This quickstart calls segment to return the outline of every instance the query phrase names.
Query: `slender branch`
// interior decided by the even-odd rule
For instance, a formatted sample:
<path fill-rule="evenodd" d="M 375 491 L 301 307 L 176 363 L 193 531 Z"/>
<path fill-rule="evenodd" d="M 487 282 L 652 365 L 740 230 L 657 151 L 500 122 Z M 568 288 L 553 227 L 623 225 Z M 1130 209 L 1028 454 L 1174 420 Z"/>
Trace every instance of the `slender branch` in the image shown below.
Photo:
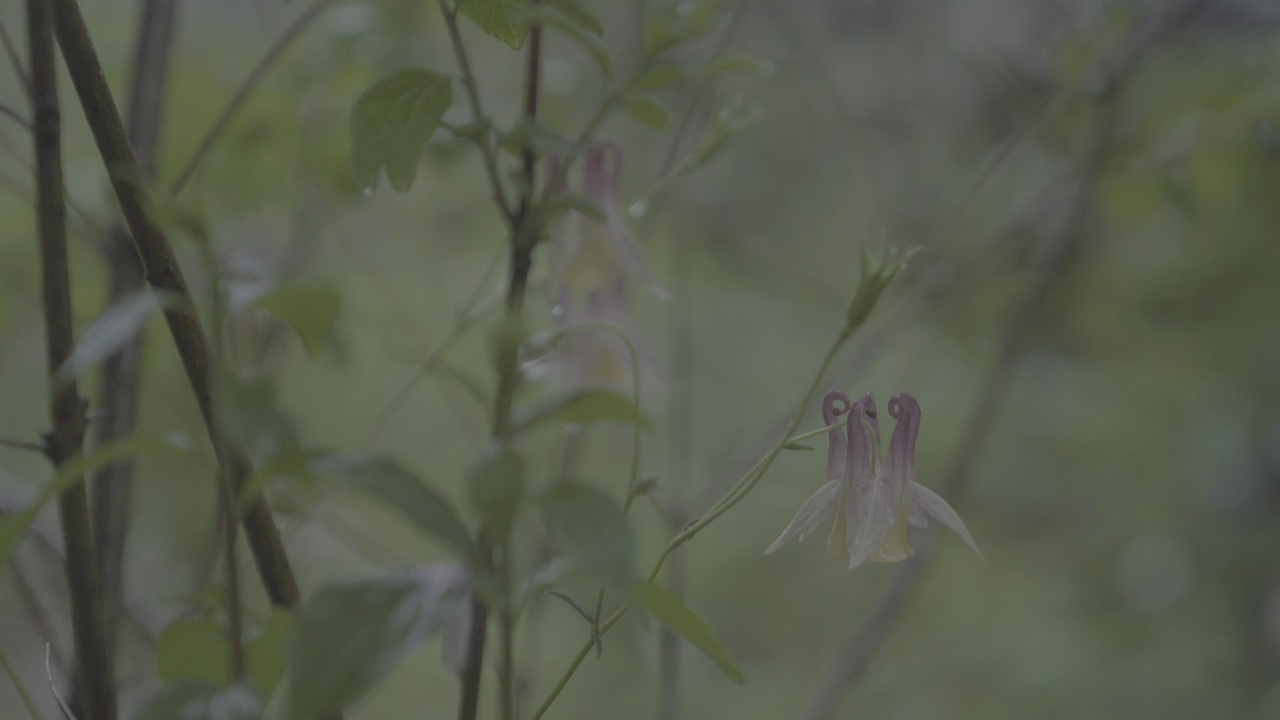
<path fill-rule="evenodd" d="M 476 142 L 483 155 L 484 166 L 494 200 L 505 218 L 510 222 L 514 219 L 515 215 L 506 196 L 498 163 L 496 150 L 491 142 L 487 131 L 488 117 L 485 113 L 479 96 L 478 85 L 457 22 L 457 7 L 449 4 L 448 0 L 439 0 L 439 5 L 448 30 L 451 43 L 455 54 L 475 123 L 485 126 L 487 130 Z"/>
<path fill-rule="evenodd" d="M 42 720 L 42 716 L 34 702 L 24 683 L 4 652 L 0 649 L 0 665 L 13 686 L 18 693 L 25 709 L 32 720 Z"/>
<path fill-rule="evenodd" d="M 45 0 L 27 0 L 36 173 L 36 205 L 42 279 L 42 289 L 52 428 L 46 437 L 46 454 L 58 469 L 80 456 L 86 423 L 85 407 L 74 382 L 63 382 L 54 378 L 73 350 L 74 341 L 62 169 L 60 112 L 58 103 L 51 5 Z M 75 671 L 85 689 L 84 720 L 115 720 L 117 713 L 114 680 L 104 640 L 101 591 L 93 551 L 86 486 L 78 481 L 60 494 L 59 517 L 66 557 L 65 568 L 70 596 L 72 628 L 78 661 Z"/>
<path fill-rule="evenodd" d="M 146 280 L 153 290 L 171 293 L 185 301 L 178 307 L 166 309 L 165 316 L 221 468 L 225 470 L 238 498 L 253 470 L 243 450 L 224 437 L 214 418 L 212 396 L 212 357 L 208 338 L 194 310 L 195 306 L 169 241 L 151 215 L 143 173 L 128 143 L 128 139 L 76 0 L 53 0 L 56 33 L 73 82 L 122 211 L 143 264 Z M 266 500 L 259 491 L 250 496 L 242 521 L 260 575 L 273 604 L 294 608 L 300 600 L 297 584 Z"/>
<path fill-rule="evenodd" d="M 265 76 L 267 72 L 289 47 L 335 0 L 316 0 L 284 33 L 268 50 L 234 94 L 211 128 L 202 139 L 170 188 L 170 195 L 179 196 L 216 142 L 222 135 L 232 119 Z"/>
<path fill-rule="evenodd" d="M 487 607 L 482 601 L 473 596 L 470 600 L 471 621 L 469 634 L 467 638 L 467 653 L 461 680 L 462 685 L 458 720 L 474 720 L 477 716 L 483 655 L 488 617 Z"/>
<path fill-rule="evenodd" d="M 175 0 L 146 0 L 140 12 L 129 103 L 129 140 L 145 173 L 153 176 L 175 15 Z M 109 659 L 114 664 L 122 602 L 123 569 L 134 468 L 133 460 L 128 459 L 99 470 L 90 477 L 94 545 L 102 581 L 105 642 Z M 95 425 L 94 444 L 99 447 L 131 436 L 136 430 L 140 395 L 143 333 L 139 332 L 103 363 L 99 383 L 97 405 L 104 415 Z M 106 233 L 102 241 L 108 263 L 108 307 L 143 287 L 142 270 L 127 231 L 117 221 Z M 73 707 L 78 706 L 82 688 L 73 681 L 68 694 Z"/>

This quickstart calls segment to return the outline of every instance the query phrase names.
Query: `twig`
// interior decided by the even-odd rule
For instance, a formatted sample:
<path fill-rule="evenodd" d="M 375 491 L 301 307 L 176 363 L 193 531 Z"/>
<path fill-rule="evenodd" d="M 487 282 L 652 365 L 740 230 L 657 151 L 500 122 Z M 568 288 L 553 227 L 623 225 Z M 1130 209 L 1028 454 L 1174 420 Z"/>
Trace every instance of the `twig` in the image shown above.
<path fill-rule="evenodd" d="M 63 188 L 61 138 L 51 6 L 44 0 L 28 0 L 28 45 L 30 54 L 36 176 L 37 231 L 40 249 L 41 282 L 52 427 L 46 437 L 46 455 L 59 470 L 80 456 L 86 423 L 85 408 L 74 382 L 63 382 L 56 376 L 74 348 L 72 308 Z M 59 517 L 66 557 L 65 569 L 70 597 L 72 627 L 78 662 L 75 669 L 85 689 L 85 720 L 115 720 L 117 713 L 114 680 L 104 641 L 101 591 L 93 551 L 86 486 L 78 481 L 59 496 Z"/>
<path fill-rule="evenodd" d="M 267 52 L 236 91 L 218 118 L 187 161 L 170 189 L 170 194 L 176 196 L 180 194 L 232 119 L 272 66 L 297 37 L 301 35 L 335 0 L 316 0 L 285 32 Z"/>
<path fill-rule="evenodd" d="M 150 178 L 154 173 L 175 15 L 175 0 L 146 0 L 141 9 L 130 92 L 128 119 L 129 140 L 144 171 Z M 114 665 L 119 621 L 122 610 L 123 563 L 134 469 L 132 458 L 95 471 L 90 480 L 95 553 L 101 575 L 105 624 L 104 632 L 108 658 Z M 104 415 L 95 425 L 94 444 L 100 447 L 131 436 L 136 430 L 141 382 L 141 360 L 144 337 L 140 330 L 116 353 L 104 360 L 99 381 L 97 405 Z M 109 270 L 107 307 L 143 287 L 142 270 L 127 231 L 116 221 L 101 240 Z M 81 687 L 73 678 L 69 695 L 73 707 L 78 705 Z"/>
<path fill-rule="evenodd" d="M 55 10 L 55 28 L 62 52 L 118 201 L 143 264 L 146 279 L 153 290 L 172 293 L 183 300 L 180 307 L 166 309 L 165 316 L 216 455 L 237 496 L 253 473 L 243 449 L 224 436 L 214 417 L 212 397 L 212 354 L 203 326 L 193 310 L 195 306 L 169 241 L 151 216 L 143 173 L 129 146 L 128 139 L 76 0 L 51 0 Z M 266 500 L 260 491 L 250 495 L 241 520 L 260 575 L 273 604 L 286 607 L 296 607 L 301 597 Z"/>
<path fill-rule="evenodd" d="M 455 54 L 475 123 L 485 126 L 487 131 L 476 141 L 482 153 L 486 173 L 494 200 L 506 220 L 511 223 L 515 216 L 506 195 L 498 165 L 496 150 L 490 142 L 487 130 L 488 117 L 484 112 L 478 90 L 478 86 L 457 22 L 457 5 L 451 6 L 447 0 L 439 0 L 439 4 Z"/>

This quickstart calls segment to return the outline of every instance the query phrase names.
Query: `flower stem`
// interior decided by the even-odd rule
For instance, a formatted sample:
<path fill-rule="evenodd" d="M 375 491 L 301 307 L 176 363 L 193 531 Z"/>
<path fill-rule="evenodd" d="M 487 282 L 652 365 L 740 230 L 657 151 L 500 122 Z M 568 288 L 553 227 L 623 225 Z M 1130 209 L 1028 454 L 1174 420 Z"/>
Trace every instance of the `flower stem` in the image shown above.
<path fill-rule="evenodd" d="M 808 406 L 815 396 L 822 380 L 833 362 L 837 353 L 859 326 L 845 325 L 826 353 L 805 392 L 794 416 L 781 438 L 765 456 L 739 480 L 716 505 L 698 520 L 675 536 L 668 544 L 656 561 L 647 578 L 647 582 L 652 582 L 658 575 L 671 553 L 698 534 L 704 528 L 726 512 L 747 495 L 768 469 L 781 450 L 789 443 Z M 599 626 L 598 632 L 586 640 L 577 654 L 531 719 L 540 720 L 557 698 L 595 645 L 595 637 L 606 633 L 629 611 L 629 605 L 617 610 Z"/>

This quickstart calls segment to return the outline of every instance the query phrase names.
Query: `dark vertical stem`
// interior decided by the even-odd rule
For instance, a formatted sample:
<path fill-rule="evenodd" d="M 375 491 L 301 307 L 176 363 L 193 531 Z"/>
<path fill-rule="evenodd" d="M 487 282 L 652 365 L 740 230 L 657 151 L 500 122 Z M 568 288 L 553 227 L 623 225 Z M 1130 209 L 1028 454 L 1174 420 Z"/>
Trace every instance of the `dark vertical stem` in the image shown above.
<path fill-rule="evenodd" d="M 465 670 L 462 676 L 462 688 L 459 709 L 459 720 L 475 720 L 478 709 L 482 662 L 488 616 L 487 608 L 483 602 L 473 596 L 470 600 L 471 623 L 467 643 Z"/>
<path fill-rule="evenodd" d="M 46 438 L 46 454 L 59 469 L 80 455 L 85 429 L 85 407 L 75 383 L 55 381 L 55 375 L 73 351 L 73 326 L 63 189 L 60 129 L 51 7 L 48 0 L 27 0 L 36 175 L 36 205 L 42 276 L 42 288 L 52 427 Z M 70 597 L 72 626 L 78 662 L 75 670 L 85 691 L 84 720 L 115 720 L 117 715 L 114 683 L 104 641 L 101 596 L 97 571 L 94 561 L 87 493 L 84 483 L 77 483 L 63 492 L 59 500 L 59 513 L 66 558 L 65 567 Z"/>
<path fill-rule="evenodd" d="M 231 484 L 233 494 L 239 496 L 253 469 L 242 449 L 223 435 L 214 418 L 212 396 L 212 356 L 210 346 L 170 243 L 150 214 L 145 178 L 132 150 L 76 0 L 53 0 L 55 31 L 70 74 L 117 199 L 142 262 L 145 279 L 153 290 L 170 294 L 183 301 L 165 311 L 166 321 L 193 391 L 222 472 Z M 301 597 L 270 510 L 260 491 L 248 498 L 242 522 L 259 574 L 274 605 L 294 608 Z"/>
<path fill-rule="evenodd" d="M 128 137 L 144 173 L 154 175 L 175 14 L 175 0 L 146 0 L 142 7 L 136 44 L 128 113 Z M 90 479 L 95 550 L 102 581 L 106 643 L 109 659 L 114 660 L 117 630 L 122 604 L 122 572 L 134 467 L 132 460 L 125 460 L 99 470 Z M 133 435 L 137 424 L 140 390 L 143 337 L 141 331 L 117 352 L 104 361 L 99 382 L 97 405 L 103 414 L 95 425 L 94 444 L 99 447 Z M 126 229 L 116 223 L 108 232 L 105 240 L 109 277 L 107 306 L 144 287 L 142 269 Z M 74 687 L 71 693 L 73 708 L 79 695 Z"/>
<path fill-rule="evenodd" d="M 533 209 L 537 155 L 531 144 L 526 144 L 522 153 L 521 175 L 522 183 L 520 204 L 510 223 L 510 274 L 506 297 L 507 328 L 514 329 L 520 327 L 524 298 L 532 265 L 532 253 L 542 232 Z M 500 585 L 500 606 L 496 612 L 499 628 L 499 693 L 500 719 L 511 720 L 515 718 L 515 692 L 514 643 L 516 616 L 511 596 L 511 542 L 504 536 L 498 546 L 485 552 Z M 460 720 L 471 720 L 476 717 L 480 676 L 482 672 L 485 626 L 489 612 L 482 602 L 473 598 L 474 620 L 468 642 L 470 651 L 462 677 L 462 694 L 459 713 Z M 508 431 L 510 412 L 519 380 L 517 340 L 509 335 L 501 341 L 498 363 L 498 389 L 496 394 L 493 433 L 496 438 L 503 439 Z M 535 23 L 529 31 L 523 107 L 524 119 L 530 123 L 536 121 L 539 103 L 542 37 L 541 27 Z M 455 31 L 447 6 L 441 3 L 451 30 Z M 506 217 L 500 193 L 496 201 Z M 530 0 L 535 9 L 541 0 Z M 459 58 L 466 57 L 458 44 Z M 473 109 L 478 112 L 478 102 L 473 102 Z M 469 85 L 469 91 L 475 93 L 475 88 Z M 481 541 L 486 539 L 482 530 Z"/>

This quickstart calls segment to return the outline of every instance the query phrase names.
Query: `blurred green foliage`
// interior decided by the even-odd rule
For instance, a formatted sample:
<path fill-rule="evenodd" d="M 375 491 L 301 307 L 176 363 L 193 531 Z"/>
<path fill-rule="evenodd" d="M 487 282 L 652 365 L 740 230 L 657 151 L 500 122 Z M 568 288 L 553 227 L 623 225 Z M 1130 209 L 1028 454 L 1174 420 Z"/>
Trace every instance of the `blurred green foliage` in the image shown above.
<path fill-rule="evenodd" d="M 874 0 L 726 5 L 647 27 L 633 3 L 578 2 L 598 18 L 615 78 L 651 50 L 693 38 L 663 70 L 648 73 L 624 106 L 630 116 L 607 119 L 599 133 L 624 147 L 623 198 L 644 198 L 628 219 L 675 298 L 633 298 L 646 353 L 657 361 L 639 411 L 655 428 L 644 440 L 640 470 L 658 480 L 631 512 L 632 534 L 612 545 L 561 539 L 588 562 L 648 564 L 675 530 L 703 511 L 770 446 L 843 317 L 865 243 L 922 247 L 823 385 L 851 393 L 912 391 L 924 407 L 918 480 L 938 490 L 963 450 L 977 451 L 968 494 L 955 504 L 990 561 L 984 565 L 948 536 L 888 641 L 834 716 L 889 718 L 1272 718 L 1280 716 L 1280 429 L 1280 16 L 1263 0 L 1218 0 L 1135 51 L 1134 40 L 1166 3 Z M 183 268 L 239 379 L 221 395 L 259 458 L 292 453 L 284 471 L 263 476 L 305 587 L 442 558 L 493 505 L 465 497 L 491 423 L 468 386 L 490 387 L 491 313 L 453 339 L 460 318 L 498 293 L 503 272 L 486 272 L 505 239 L 475 150 L 439 132 L 407 174 L 410 192 L 363 195 L 350 163 L 352 106 L 373 83 L 410 66 L 455 72 L 446 32 L 433 2 L 338 2 L 285 54 L 218 142 L 178 204 L 202 218 L 200 233 L 178 234 Z M 680 564 L 687 616 L 671 611 L 721 654 L 687 652 L 682 666 L 685 717 L 792 717 L 899 567 L 875 565 L 850 574 L 814 540 L 763 558 L 760 553 L 823 479 L 823 453 L 784 453 L 751 497 L 690 545 Z M 141 456 L 128 549 L 120 679 L 129 716 L 169 678 L 189 678 L 157 702 L 253 705 L 247 691 L 198 684 L 217 677 L 155 661 L 185 623 L 219 623 L 212 456 L 202 443 L 195 452 Z M 167 186 L 259 56 L 301 10 L 303 2 L 183 3 L 158 175 Z M 35 440 L 47 422 L 27 134 L 3 117 L 0 124 L 0 436 Z M 0 646 L 50 718 L 42 645 L 61 663 L 71 654 L 52 514 L 42 513 L 0 583 Z M 523 445 L 522 491 L 553 515 L 564 495 L 610 507 L 597 515 L 618 525 L 630 475 L 630 425 L 602 423 L 577 436 L 548 428 Z M 657 628 L 624 619 L 588 660 L 548 717 L 654 717 Z M 115 211 L 84 123 L 64 82 L 76 310 L 84 328 L 102 314 L 107 282 L 97 240 Z M 522 710 L 533 709 L 592 630 L 570 609 L 545 598 L 532 602 L 520 643 Z M 417 644 L 349 718 L 454 717 L 457 680 Z M 198 415 L 161 322 L 148 322 L 141 437 L 203 436 Z M 549 38 L 542 124 L 572 137 L 603 93 L 599 68 L 583 38 Z M 1080 235 L 1011 365 L 995 380 L 1008 394 L 992 418 L 972 414 L 1045 248 L 1077 212 Z M 391 455 L 378 478 L 429 477 L 433 485 L 368 503 L 305 476 L 302 448 Z M 463 26 L 485 103 L 501 129 L 517 124 L 522 60 L 514 33 Z M 128 4 L 83 2 L 118 97 L 133 35 Z M 33 454 L 0 447 L 0 509 L 10 516 L 38 499 L 52 472 Z M 522 571 L 544 570 L 551 545 L 535 512 L 514 517 Z M 260 589 L 250 583 L 247 614 L 278 657 L 284 639 Z M 706 65 L 723 48 L 772 65 L 764 79 Z M 469 17 L 521 24 L 520 3 L 468 0 Z M 734 102 L 760 111 L 726 143 L 715 132 Z M 712 140 L 714 161 L 690 177 L 663 178 Z M 527 313 L 535 329 L 553 328 L 552 304 L 533 292 Z M 8 69 L 0 74 L 0 103 L 25 113 L 21 92 Z M 1101 134 L 1104 151 L 1074 204 L 1081 164 Z M 448 338 L 450 353 L 415 382 L 409 373 Z M 630 400 L 609 394 L 603 413 L 638 422 Z M 209 300 L 218 289 L 243 300 L 215 322 Z M 590 609 L 599 585 L 578 581 L 562 591 Z M 443 619 L 409 613 L 415 641 L 435 632 Z M 960 445 L 971 426 L 989 420 L 993 431 L 976 449 Z M 567 453 L 576 453 L 575 483 L 552 494 Z M 19 3 L 2 5 L 0 18 L 13 35 L 23 26 Z M 435 515 L 416 533 L 414 511 L 454 507 L 462 517 Z M 459 91 L 440 122 L 467 121 Z M 0 708 L 20 707 L 14 688 L 0 682 Z M 1117 83 L 1118 56 L 1139 55 Z"/>

